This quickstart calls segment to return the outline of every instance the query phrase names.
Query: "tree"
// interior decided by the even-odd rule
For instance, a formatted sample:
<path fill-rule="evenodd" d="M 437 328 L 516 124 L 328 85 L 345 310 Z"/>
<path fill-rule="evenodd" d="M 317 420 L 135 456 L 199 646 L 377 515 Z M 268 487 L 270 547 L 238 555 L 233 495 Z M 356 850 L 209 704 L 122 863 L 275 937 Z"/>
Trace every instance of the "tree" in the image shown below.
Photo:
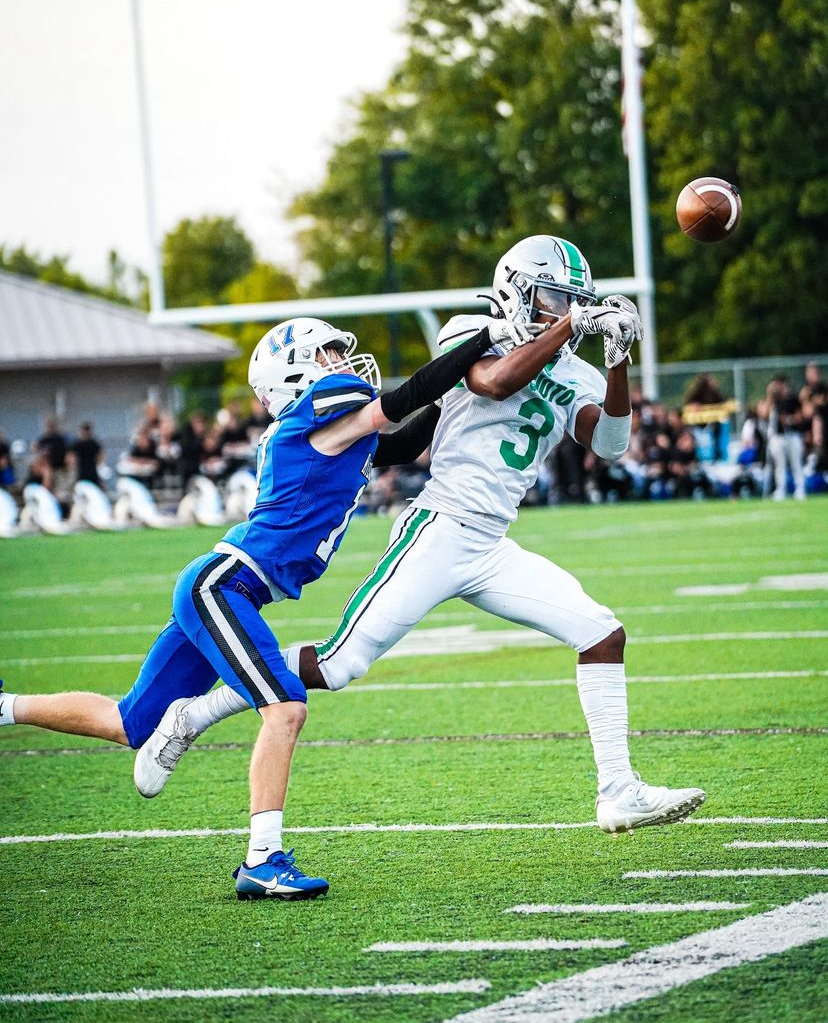
<path fill-rule="evenodd" d="M 196 220 L 184 219 L 165 237 L 163 245 L 163 265 L 167 305 L 171 307 L 217 304 L 226 301 L 225 290 L 232 282 L 242 277 L 252 269 L 255 261 L 255 251 L 252 243 L 232 217 L 206 216 Z"/>
<path fill-rule="evenodd" d="M 825 99 L 828 89 L 828 2 L 817 0 L 804 4 L 789 0 L 640 0 L 644 19 L 653 37 L 644 84 L 653 184 L 654 207 L 665 239 L 656 266 L 660 350 L 673 358 L 773 355 L 824 351 L 828 314 L 823 293 L 828 273 L 828 150 L 825 138 Z M 688 180 L 711 173 L 736 183 L 743 193 L 743 221 L 737 232 L 720 245 L 700 246 L 679 234 L 674 215 L 675 197 Z"/>
<path fill-rule="evenodd" d="M 124 263 L 114 250 L 109 253 L 109 281 L 107 286 L 96 285 L 69 268 L 70 256 L 56 255 L 45 258 L 28 250 L 23 246 L 8 250 L 0 244 L 0 269 L 79 292 L 92 295 L 125 305 L 135 305 L 140 298 L 141 272 Z M 137 290 L 131 294 L 126 282 L 131 275 L 134 279 Z"/>
<path fill-rule="evenodd" d="M 300 297 L 295 279 L 286 271 L 269 263 L 257 262 L 246 275 L 231 283 L 226 290 L 227 302 L 238 304 L 288 300 Z M 240 355 L 225 364 L 224 389 L 228 393 L 247 388 L 247 375 L 249 361 L 255 346 L 272 323 L 247 322 L 226 328 L 226 332 L 234 337 L 240 349 Z"/>
<path fill-rule="evenodd" d="M 396 167 L 395 188 L 399 204 L 395 257 L 402 290 L 489 285 L 496 260 L 509 245 L 528 233 L 558 233 L 572 238 L 584 249 L 597 275 L 628 274 L 631 261 L 627 181 L 619 128 L 619 56 L 610 13 L 589 0 L 565 0 L 551 5 L 519 0 L 464 0 L 463 4 L 434 0 L 411 0 L 407 23 L 411 48 L 385 90 L 361 98 L 352 132 L 335 147 L 321 188 L 297 197 L 292 215 L 311 219 L 299 236 L 304 256 L 320 270 L 315 293 L 352 294 L 383 291 L 384 271 L 380 208 L 379 153 L 388 148 L 409 150 L 411 158 Z M 383 325 L 375 319 L 357 326 L 361 340 L 379 352 L 384 349 Z M 421 333 L 408 321 L 407 367 L 422 357 Z"/>

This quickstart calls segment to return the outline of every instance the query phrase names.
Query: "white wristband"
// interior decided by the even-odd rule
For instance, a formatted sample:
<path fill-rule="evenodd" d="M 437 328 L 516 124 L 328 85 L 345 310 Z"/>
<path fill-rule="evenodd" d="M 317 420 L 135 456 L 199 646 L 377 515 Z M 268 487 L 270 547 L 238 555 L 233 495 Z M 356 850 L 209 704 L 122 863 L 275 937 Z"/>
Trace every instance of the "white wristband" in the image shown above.
<path fill-rule="evenodd" d="M 627 450 L 629 443 L 631 431 L 632 415 L 617 417 L 608 416 L 602 408 L 592 439 L 592 449 L 594 453 L 605 460 L 612 461 L 619 459 Z"/>

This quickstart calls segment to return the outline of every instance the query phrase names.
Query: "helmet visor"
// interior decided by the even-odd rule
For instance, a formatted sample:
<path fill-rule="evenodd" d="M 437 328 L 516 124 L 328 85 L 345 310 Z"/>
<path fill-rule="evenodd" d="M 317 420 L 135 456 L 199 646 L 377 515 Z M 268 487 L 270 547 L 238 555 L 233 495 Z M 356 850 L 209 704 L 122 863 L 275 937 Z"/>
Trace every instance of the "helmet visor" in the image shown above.
<path fill-rule="evenodd" d="M 535 292 L 533 304 L 535 312 L 533 318 L 543 315 L 555 321 L 565 316 L 569 313 L 571 303 L 575 301 L 583 305 L 589 305 L 587 297 L 578 296 L 553 288 L 538 286 Z"/>

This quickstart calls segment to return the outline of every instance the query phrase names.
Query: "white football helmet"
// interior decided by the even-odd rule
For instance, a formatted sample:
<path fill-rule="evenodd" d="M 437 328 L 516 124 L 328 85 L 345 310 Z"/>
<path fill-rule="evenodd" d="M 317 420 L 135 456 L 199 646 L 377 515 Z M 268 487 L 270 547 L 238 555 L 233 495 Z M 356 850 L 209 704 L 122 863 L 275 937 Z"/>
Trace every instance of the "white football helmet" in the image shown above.
<path fill-rule="evenodd" d="M 579 249 L 564 238 L 545 235 L 535 235 L 523 239 L 506 252 L 497 264 L 493 281 L 492 315 L 525 323 L 538 322 L 540 315 L 544 316 L 544 323 L 567 315 L 571 302 L 576 301 L 582 305 L 592 305 L 596 299 L 590 268 Z M 567 344 L 573 352 L 581 339 L 578 334 Z"/>
<path fill-rule="evenodd" d="M 258 399 L 275 419 L 285 407 L 302 394 L 305 389 L 326 374 L 350 373 L 360 377 L 377 390 L 381 387 L 381 375 L 374 356 L 369 354 L 353 355 L 358 339 L 351 333 L 342 331 L 322 320 L 306 317 L 298 317 L 278 324 L 269 330 L 258 343 L 252 354 L 249 367 L 248 380 Z"/>

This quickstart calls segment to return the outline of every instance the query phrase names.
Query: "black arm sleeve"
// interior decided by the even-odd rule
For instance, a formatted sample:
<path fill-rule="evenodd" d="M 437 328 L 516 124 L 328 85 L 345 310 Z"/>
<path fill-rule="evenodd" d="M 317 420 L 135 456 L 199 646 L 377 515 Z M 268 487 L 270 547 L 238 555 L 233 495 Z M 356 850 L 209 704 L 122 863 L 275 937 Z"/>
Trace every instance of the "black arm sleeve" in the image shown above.
<path fill-rule="evenodd" d="M 486 353 L 492 344 L 486 327 L 471 338 L 417 370 L 407 381 L 398 387 L 381 395 L 380 400 L 383 413 L 389 421 L 399 423 L 408 415 L 438 399 L 462 379 L 473 365 Z"/>
<path fill-rule="evenodd" d="M 382 467 L 399 464 L 404 465 L 414 461 L 431 443 L 436 425 L 440 415 L 440 409 L 432 404 L 414 417 L 393 433 L 380 435 L 377 449 L 373 462 L 374 467 Z"/>

